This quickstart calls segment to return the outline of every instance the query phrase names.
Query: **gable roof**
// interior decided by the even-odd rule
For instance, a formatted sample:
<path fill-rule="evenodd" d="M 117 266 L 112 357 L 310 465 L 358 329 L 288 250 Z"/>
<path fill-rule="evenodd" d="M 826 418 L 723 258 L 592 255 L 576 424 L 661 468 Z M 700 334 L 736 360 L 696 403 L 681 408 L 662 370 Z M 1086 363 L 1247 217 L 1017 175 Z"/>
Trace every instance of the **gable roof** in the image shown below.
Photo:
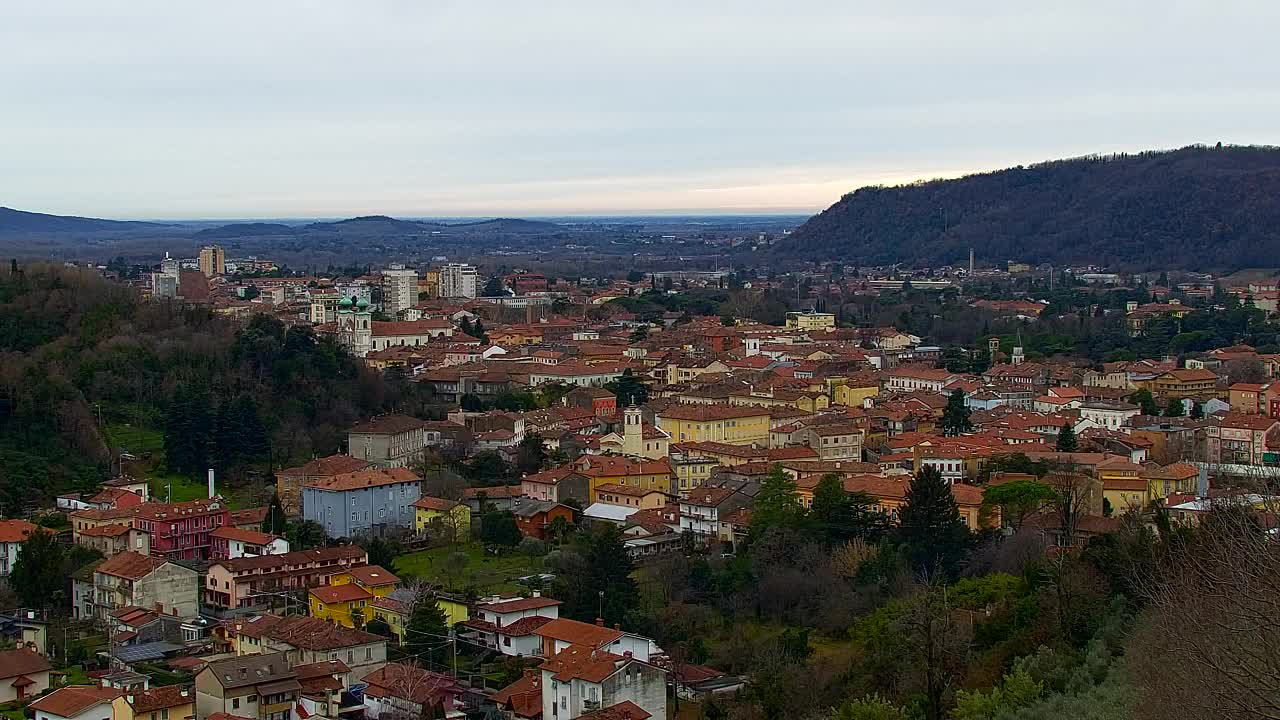
<path fill-rule="evenodd" d="M 377 565 L 366 565 L 352 568 L 347 571 L 353 579 L 366 586 L 379 586 L 399 583 L 400 579 L 389 571 Z"/>
<path fill-rule="evenodd" d="M 303 465 L 283 470 L 278 473 L 284 476 L 328 476 L 357 471 L 371 467 L 373 463 L 344 454 L 336 454 L 329 456 L 315 459 Z"/>
<path fill-rule="evenodd" d="M 125 551 L 109 558 L 97 567 L 96 572 L 134 580 L 140 579 L 150 574 L 167 562 L 165 559 L 136 553 L 131 551 Z"/>
<path fill-rule="evenodd" d="M 624 635 L 623 631 L 594 624 L 586 623 L 566 618 L 558 618 L 540 628 L 535 634 L 543 637 L 572 644 L 598 648 L 616 641 Z"/>
<path fill-rule="evenodd" d="M 48 671 L 52 669 L 48 661 L 43 657 L 28 649 L 5 650 L 0 651 L 0 679 L 4 679 Z"/>
<path fill-rule="evenodd" d="M 306 481 L 304 487 L 334 492 L 340 492 L 395 484 L 420 482 L 421 478 L 407 468 L 399 467 L 395 468 L 372 468 L 320 478 L 313 478 Z"/>
<path fill-rule="evenodd" d="M 123 691 L 115 688 L 98 686 L 69 686 L 57 690 L 33 702 L 30 706 L 33 710 L 64 718 L 71 718 L 100 704 L 109 704 L 117 697 L 123 696 Z"/>

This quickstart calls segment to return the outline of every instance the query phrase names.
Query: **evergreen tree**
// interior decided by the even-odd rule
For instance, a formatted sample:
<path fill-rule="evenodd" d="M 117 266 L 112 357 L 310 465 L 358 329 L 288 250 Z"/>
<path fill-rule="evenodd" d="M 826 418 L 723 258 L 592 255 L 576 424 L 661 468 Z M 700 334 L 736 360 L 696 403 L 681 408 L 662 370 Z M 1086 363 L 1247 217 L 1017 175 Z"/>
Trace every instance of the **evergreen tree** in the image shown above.
<path fill-rule="evenodd" d="M 1165 415 L 1168 417 L 1182 417 L 1185 413 L 1185 409 L 1183 401 L 1181 398 L 1170 398 L 1166 406 Z"/>
<path fill-rule="evenodd" d="M 899 516 L 901 537 L 910 549 L 913 567 L 916 571 L 929 574 L 941 572 L 945 577 L 954 577 L 959 563 L 969 545 L 970 533 L 960 516 L 958 505 L 949 485 L 936 467 L 928 466 L 923 468 L 914 476 L 906 493 L 906 499 Z"/>
<path fill-rule="evenodd" d="M 204 387 L 182 384 L 175 389 L 166 412 L 164 445 L 166 454 L 166 463 L 171 470 L 193 477 L 201 476 L 210 465 L 210 440 L 214 431 L 214 420 L 208 392 Z"/>
<path fill-rule="evenodd" d="M 1204 416 L 1204 409 L 1203 405 L 1199 400 L 1195 400 L 1192 405 L 1190 417 L 1193 419 L 1202 419 Z"/>
<path fill-rule="evenodd" d="M 950 395 L 940 423 L 945 435 L 954 436 L 973 430 L 973 425 L 970 419 L 971 409 L 966 406 L 964 392 L 957 387 Z"/>
<path fill-rule="evenodd" d="M 556 568 L 556 578 L 550 589 L 551 594 L 565 603 L 560 614 L 589 623 L 599 617 L 610 623 L 628 623 L 638 605 L 638 595 L 635 581 L 631 576 L 634 566 L 626 550 L 624 537 L 619 527 L 611 523 L 599 523 L 594 526 L 589 534 L 582 537 L 578 547 L 565 553 L 574 559 Z"/>
<path fill-rule="evenodd" d="M 1133 393 L 1130 397 L 1130 401 L 1140 407 L 1143 415 L 1152 416 L 1157 416 L 1160 414 L 1159 407 L 1154 398 L 1150 390 L 1144 388 Z"/>
<path fill-rule="evenodd" d="M 22 599 L 25 606 L 32 608 L 53 608 L 57 606 L 67 580 L 64 568 L 65 552 L 62 544 L 58 542 L 53 532 L 38 530 L 20 543 L 18 555 L 10 573 L 9 584 Z"/>
<path fill-rule="evenodd" d="M 430 663 L 434 657 L 443 657 L 444 649 L 449 629 L 447 618 L 438 603 L 434 593 L 423 591 L 416 599 L 405 629 L 404 645 L 407 653 Z"/>
<path fill-rule="evenodd" d="M 1056 444 L 1056 450 L 1060 452 L 1077 452 L 1079 448 L 1078 441 L 1070 421 L 1064 421 L 1064 422 L 1058 433 Z"/>
<path fill-rule="evenodd" d="M 520 472 L 530 474 L 540 472 L 548 457 L 543 438 L 540 434 L 534 433 L 525 436 L 517 446 L 516 466 Z"/>
<path fill-rule="evenodd" d="M 494 545 L 513 548 L 519 544 L 523 536 L 520 530 L 514 515 L 510 512 L 504 511 L 495 511 L 486 513 L 482 517 L 482 536 L 485 542 Z"/>
<path fill-rule="evenodd" d="M 268 512 L 263 522 L 262 531 L 266 533 L 273 534 L 279 536 L 284 536 L 287 528 L 287 522 L 280 498 L 278 493 L 274 493 L 269 504 Z"/>
<path fill-rule="evenodd" d="M 804 519 L 804 511 L 798 495 L 796 482 L 783 469 L 780 465 L 775 465 L 772 471 L 762 482 L 755 499 L 751 517 L 750 536 L 753 541 L 773 529 L 799 529 Z"/>
<path fill-rule="evenodd" d="M 839 545 L 859 537 L 876 543 L 887 531 L 887 520 L 883 513 L 876 511 L 876 500 L 863 493 L 846 493 L 839 475 L 829 474 L 822 478 L 814 489 L 812 505 L 808 516 L 814 530 L 829 545 Z"/>
<path fill-rule="evenodd" d="M 649 387 L 635 376 L 631 368 L 627 368 L 617 380 L 606 384 L 605 387 L 616 395 L 616 403 L 619 408 L 627 407 L 633 405 L 641 405 L 647 402 L 649 398 Z"/>

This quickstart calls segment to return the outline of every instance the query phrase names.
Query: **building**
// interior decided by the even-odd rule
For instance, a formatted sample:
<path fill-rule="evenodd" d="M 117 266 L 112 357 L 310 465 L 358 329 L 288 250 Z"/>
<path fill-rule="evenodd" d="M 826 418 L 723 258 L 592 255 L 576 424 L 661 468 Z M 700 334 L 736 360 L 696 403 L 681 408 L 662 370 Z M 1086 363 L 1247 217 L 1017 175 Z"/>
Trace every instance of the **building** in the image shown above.
<path fill-rule="evenodd" d="M 92 593 L 74 593 L 82 601 L 74 608 L 79 618 L 105 620 L 112 612 L 128 606 L 153 609 L 158 613 L 184 618 L 197 616 L 200 608 L 200 575 L 196 570 L 152 555 L 143 555 L 133 552 L 125 552 L 106 559 L 96 567 L 92 576 Z M 85 599 L 88 594 L 91 600 Z"/>
<path fill-rule="evenodd" d="M 143 689 L 132 690 L 117 696 L 113 702 L 112 720 L 195 720 L 195 692 L 186 686 L 170 685 Z"/>
<path fill-rule="evenodd" d="M 224 275 L 225 273 L 225 253 L 223 247 L 216 245 L 202 247 L 198 256 L 198 266 L 201 273 L 207 278 Z"/>
<path fill-rule="evenodd" d="M 243 656 L 209 663 L 195 675 L 196 711 L 199 718 L 208 718 L 216 712 L 253 720 L 292 720 L 294 708 L 300 698 L 301 686 L 285 652 Z"/>
<path fill-rule="evenodd" d="M 1141 415 L 1141 410 L 1137 405 L 1121 402 L 1090 402 L 1080 405 L 1079 410 L 1081 420 L 1093 422 L 1096 426 L 1109 430 L 1117 430 L 1126 425 L 1131 418 Z"/>
<path fill-rule="evenodd" d="M 1209 463 L 1259 466 L 1280 464 L 1280 419 L 1265 416 L 1228 413 L 1213 420 L 1205 427 L 1206 459 Z"/>
<path fill-rule="evenodd" d="M 418 277 L 415 270 L 393 265 L 390 269 L 382 270 L 383 311 L 394 320 L 404 311 L 418 304 Z"/>
<path fill-rule="evenodd" d="M 514 506 L 511 511 L 515 516 L 517 525 L 524 536 L 540 539 L 546 539 L 548 529 L 556 519 L 563 519 L 566 524 L 571 525 L 574 519 L 574 511 L 572 507 L 560 503 L 549 501 L 526 500 Z"/>
<path fill-rule="evenodd" d="M 50 686 L 50 677 L 51 665 L 44 657 L 28 649 L 23 648 L 12 650 L 0 650 L 0 702 L 9 702 L 37 696 L 46 691 Z"/>
<path fill-rule="evenodd" d="M 337 475 L 365 470 L 374 466 L 370 461 L 340 454 L 315 459 L 301 466 L 282 470 L 276 473 L 276 489 L 283 509 L 288 516 L 295 517 L 302 515 L 302 487 L 308 480 L 321 480 L 331 478 Z"/>
<path fill-rule="evenodd" d="M 1205 369 L 1174 369 L 1159 375 L 1152 380 L 1150 390 L 1156 395 L 1163 398 L 1196 399 L 1204 399 L 1215 396 L 1218 377 L 1212 371 Z"/>
<path fill-rule="evenodd" d="M 345 297 L 337 304 L 336 319 L 336 338 L 338 343 L 349 350 L 354 356 L 364 358 L 372 349 L 372 314 L 369 301 L 363 298 L 353 302 L 351 298 Z"/>
<path fill-rule="evenodd" d="M 362 627 L 371 614 L 368 609 L 374 597 L 371 593 L 356 584 L 349 583 L 341 585 L 330 585 L 313 588 L 309 591 L 308 602 L 310 615 L 315 618 L 350 628 Z"/>
<path fill-rule="evenodd" d="M 430 533 L 434 534 L 438 533 L 460 542 L 470 537 L 471 512 L 469 507 L 459 502 L 435 497 L 423 496 L 414 502 L 415 516 L 414 528 L 418 534 Z"/>
<path fill-rule="evenodd" d="M 667 433 L 673 442 L 695 442 L 714 441 L 737 445 L 759 444 L 766 447 L 769 442 L 770 414 L 767 409 L 756 407 L 713 404 L 674 404 L 655 413 L 657 425 Z"/>
<path fill-rule="evenodd" d="M 401 720 L 405 718 L 463 717 L 459 700 L 465 689 L 451 676 L 400 663 L 391 663 L 363 676 L 365 705 L 364 716 L 370 720 Z"/>
<path fill-rule="evenodd" d="M 807 331 L 834 329 L 836 323 L 836 318 L 834 314 L 817 312 L 812 310 L 797 312 L 787 312 L 786 317 L 786 328 Z"/>
<path fill-rule="evenodd" d="M 667 671 L 634 657 L 576 644 L 564 648 L 548 658 L 541 667 L 542 717 L 569 720 L 599 713 L 598 718 L 667 718 Z M 604 714 L 609 708 L 617 708 L 616 712 Z"/>
<path fill-rule="evenodd" d="M 30 704 L 29 708 L 34 714 L 35 720 L 112 720 L 113 701 L 125 692 L 111 686 L 95 685 L 60 688 Z"/>
<path fill-rule="evenodd" d="M 89 527 L 79 533 L 76 541 L 79 545 L 96 550 L 106 558 L 127 551 L 131 551 L 146 555 L 150 555 L 150 533 L 137 529 L 126 523 L 113 523 Z"/>
<path fill-rule="evenodd" d="M 752 500 L 745 494 L 726 487 L 698 487 L 689 491 L 679 504 L 681 532 L 690 532 L 697 538 L 704 541 L 719 538 L 722 518 L 733 511 L 750 506 Z"/>
<path fill-rule="evenodd" d="M 473 641 L 509 656 L 538 657 L 542 655 L 542 638 L 536 635 L 535 631 L 558 617 L 560 601 L 542 597 L 536 591 L 531 598 L 497 599 L 476 603 L 473 616 L 465 622 L 466 636 Z"/>
<path fill-rule="evenodd" d="M 0 578 L 7 578 L 17 560 L 22 543 L 29 538 L 31 534 L 37 530 L 37 526 L 24 520 L 0 520 Z"/>
<path fill-rule="evenodd" d="M 802 443 L 815 451 L 821 460 L 861 460 L 865 430 L 850 424 L 815 425 L 798 431 L 795 436 Z"/>
<path fill-rule="evenodd" d="M 399 588 L 384 596 L 372 598 L 371 604 L 373 617 L 386 623 L 399 643 L 403 643 L 407 625 L 418 597 L 411 589 Z M 436 594 L 435 599 L 436 604 L 444 614 L 448 626 L 466 622 L 469 616 L 469 609 L 465 599 Z"/>
<path fill-rule="evenodd" d="M 370 339 L 370 349 L 375 352 L 395 347 L 419 347 L 428 344 L 432 339 L 453 337 L 454 325 L 445 319 L 429 318 L 425 319 L 394 321 L 376 321 L 372 323 Z"/>
<path fill-rule="evenodd" d="M 600 485 L 594 489 L 592 502 L 618 506 L 634 509 L 648 509 L 665 507 L 668 494 L 656 489 L 648 489 L 621 484 L 609 483 Z"/>
<path fill-rule="evenodd" d="M 210 559 L 223 560 L 248 556 L 271 555 L 278 555 L 290 552 L 287 539 L 267 533 L 231 527 L 222 527 L 210 534 L 212 545 Z"/>
<path fill-rule="evenodd" d="M 478 280 L 478 274 L 476 268 L 467 264 L 449 263 L 439 269 L 439 298 L 477 298 Z"/>
<path fill-rule="evenodd" d="M 319 523 L 331 538 L 352 537 L 365 534 L 377 534 L 393 528 L 412 528 L 415 524 L 415 506 L 421 491 L 421 478 L 405 467 L 376 468 L 338 475 L 326 479 L 310 480 L 303 487 L 303 518 Z"/>
<path fill-rule="evenodd" d="M 336 546 L 292 552 L 280 555 L 247 556 L 235 559 L 215 561 L 208 567 L 204 593 L 205 605 L 216 611 L 261 607 L 269 604 L 276 594 L 302 591 L 313 587 L 329 584 L 331 578 L 353 567 L 367 564 L 367 553 L 359 546 Z"/>
<path fill-rule="evenodd" d="M 348 430 L 348 455 L 384 468 L 405 467 L 420 457 L 425 445 L 425 421 L 405 415 L 392 414 L 375 417 L 366 422 L 358 424 Z"/>

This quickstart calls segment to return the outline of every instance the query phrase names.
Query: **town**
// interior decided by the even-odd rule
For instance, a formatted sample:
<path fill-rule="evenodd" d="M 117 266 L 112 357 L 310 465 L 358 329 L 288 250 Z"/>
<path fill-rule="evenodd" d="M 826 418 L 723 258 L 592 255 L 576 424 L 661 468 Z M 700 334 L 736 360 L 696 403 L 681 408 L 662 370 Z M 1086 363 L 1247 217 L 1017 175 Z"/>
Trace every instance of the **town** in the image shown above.
<path fill-rule="evenodd" d="M 152 268 L 11 266 L 6 291 L 82 287 L 129 296 L 131 324 L 159 310 L 177 324 L 195 317 L 233 338 L 230 360 L 277 387 L 321 380 L 317 393 L 378 381 L 377 412 L 344 411 L 350 422 L 265 420 L 266 399 L 182 380 L 168 386 L 162 418 L 136 411 L 115 379 L 135 362 L 104 348 L 79 385 L 101 394 L 79 432 L 106 438 L 105 476 L 60 486 L 49 478 L 4 490 L 4 574 L 14 603 L 0 624 L 13 649 L 0 651 L 4 708 L 41 720 L 168 718 L 280 720 L 439 717 L 624 719 L 708 717 L 753 701 L 769 717 L 789 717 L 794 707 L 758 694 L 774 678 L 740 642 L 768 645 L 803 663 L 821 632 L 835 639 L 859 624 L 856 598 L 914 568 L 934 575 L 927 583 L 1021 581 L 1036 556 L 1059 581 L 1121 538 L 1193 527 L 1229 507 L 1271 528 L 1280 468 L 1280 369 L 1275 278 L 1232 285 L 1202 273 L 1121 274 L 1094 267 L 1058 269 L 1015 262 L 920 271 L 824 265 L 781 275 L 763 271 L 623 272 L 607 278 L 556 278 L 518 267 L 497 275 L 458 261 L 418 268 L 395 264 L 358 276 L 296 274 L 265 260 L 232 260 L 216 245 L 187 261 L 163 257 Z M 721 593 L 753 596 L 756 636 L 711 629 L 693 608 Z M 967 644 L 980 642 L 984 625 L 1036 590 L 988 590 L 956 632 Z M 787 569 L 813 546 L 832 554 L 804 578 Z M 288 391 L 271 401 L 316 407 L 317 399 Z M 726 590 L 734 573 L 750 573 L 755 589 Z M 813 629 L 770 635 L 769 621 Z M 10 484 L 27 473 L 6 456 Z"/>

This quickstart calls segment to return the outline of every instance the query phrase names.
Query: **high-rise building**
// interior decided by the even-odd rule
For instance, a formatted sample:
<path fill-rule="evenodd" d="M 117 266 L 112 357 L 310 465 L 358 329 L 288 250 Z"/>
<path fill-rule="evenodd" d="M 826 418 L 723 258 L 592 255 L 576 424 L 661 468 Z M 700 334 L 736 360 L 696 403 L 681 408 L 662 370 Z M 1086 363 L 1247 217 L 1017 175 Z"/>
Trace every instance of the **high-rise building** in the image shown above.
<path fill-rule="evenodd" d="M 225 253 L 222 247 L 217 245 L 202 247 L 199 254 L 198 264 L 200 271 L 207 277 L 212 277 L 225 274 Z"/>
<path fill-rule="evenodd" d="M 439 296 L 443 298 L 477 298 L 478 273 L 475 267 L 467 264 L 457 263 L 450 263 L 441 267 L 439 272 L 440 282 Z"/>
<path fill-rule="evenodd" d="M 383 311 L 394 319 L 403 311 L 417 304 L 417 288 L 418 278 L 415 270 L 394 265 L 382 271 Z"/>

